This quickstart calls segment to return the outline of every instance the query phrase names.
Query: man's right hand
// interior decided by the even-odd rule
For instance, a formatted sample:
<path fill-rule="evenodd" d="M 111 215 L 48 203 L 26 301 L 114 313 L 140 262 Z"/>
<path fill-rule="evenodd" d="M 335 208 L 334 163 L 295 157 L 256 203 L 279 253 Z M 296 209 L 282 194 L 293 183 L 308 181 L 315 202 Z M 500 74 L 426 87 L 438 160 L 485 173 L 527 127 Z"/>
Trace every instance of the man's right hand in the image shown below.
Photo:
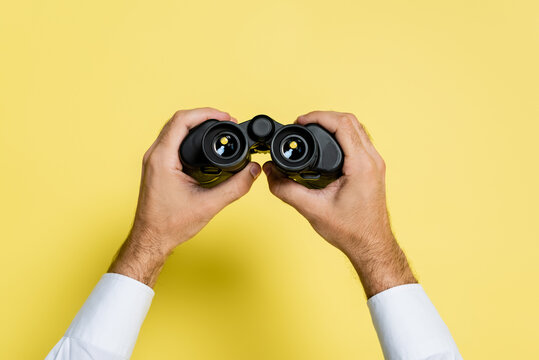
<path fill-rule="evenodd" d="M 117 257 L 109 268 L 109 272 L 123 274 L 153 287 L 166 259 L 175 247 L 194 236 L 222 209 L 248 192 L 261 170 L 257 163 L 252 163 L 226 181 L 210 189 L 202 188 L 198 182 L 183 172 L 178 152 L 181 142 L 192 128 L 209 119 L 237 122 L 229 114 L 212 108 L 201 108 L 177 111 L 164 127 L 158 137 L 145 154 L 143 159 L 142 176 L 137 209 L 133 226 Z"/>
<path fill-rule="evenodd" d="M 270 189 L 273 194 L 299 211 L 322 237 L 345 253 L 350 259 L 358 272 L 366 293 L 370 297 L 382 291 L 398 285 L 416 282 L 403 253 L 392 234 L 386 205 L 385 184 L 385 163 L 371 142 L 364 128 L 352 114 L 344 113 L 315 111 L 299 117 L 295 122 L 301 125 L 316 123 L 335 135 L 344 153 L 343 175 L 325 188 L 319 190 L 309 189 L 287 178 L 270 162 L 263 165 L 267 176 Z"/>

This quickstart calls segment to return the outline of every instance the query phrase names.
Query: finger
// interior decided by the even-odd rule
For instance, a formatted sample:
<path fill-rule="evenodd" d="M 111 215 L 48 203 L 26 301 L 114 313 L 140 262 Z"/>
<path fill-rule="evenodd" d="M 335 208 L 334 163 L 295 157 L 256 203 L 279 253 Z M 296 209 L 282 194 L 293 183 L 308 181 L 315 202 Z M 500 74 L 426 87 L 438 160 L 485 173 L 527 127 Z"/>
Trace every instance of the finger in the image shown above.
<path fill-rule="evenodd" d="M 365 125 L 357 121 L 357 130 L 363 145 L 366 146 L 373 145 L 371 137 L 366 128 Z"/>
<path fill-rule="evenodd" d="M 375 147 L 372 141 L 372 138 L 365 126 L 357 120 L 357 127 L 359 136 L 363 145 L 367 152 L 374 161 L 379 169 L 385 170 L 385 163 L 382 157 Z"/>
<path fill-rule="evenodd" d="M 259 175 L 261 171 L 259 163 L 251 162 L 245 168 L 217 186 L 208 190 L 206 193 L 210 200 L 214 203 L 217 208 L 216 211 L 220 210 L 229 204 L 238 199 L 247 193 L 256 179 Z"/>
<path fill-rule="evenodd" d="M 372 139 L 365 126 L 365 125 L 358 121 L 355 121 L 356 129 L 357 131 L 363 146 L 368 150 L 370 149 L 374 149 L 374 146 L 372 142 Z"/>
<path fill-rule="evenodd" d="M 207 120 L 212 119 L 223 121 L 231 121 L 232 119 L 228 113 L 220 111 L 216 109 L 207 107 L 189 110 L 178 111 L 174 115 L 164 126 L 158 138 L 158 143 L 155 148 L 161 147 L 167 151 L 177 153 L 181 143 L 190 130 L 196 126 Z"/>
<path fill-rule="evenodd" d="M 276 168 L 272 162 L 266 162 L 263 167 L 264 171 L 266 174 L 270 191 L 278 198 L 297 209 L 300 213 L 304 213 L 307 209 L 312 208 L 311 204 L 313 203 L 313 195 L 312 191 L 288 178 Z"/>
<path fill-rule="evenodd" d="M 311 123 L 316 123 L 335 135 L 336 139 L 343 150 L 345 156 L 350 157 L 355 157 L 360 152 L 364 151 L 356 126 L 357 121 L 353 115 L 344 113 L 324 111 L 314 111 L 297 118 L 296 123 L 304 125 Z"/>

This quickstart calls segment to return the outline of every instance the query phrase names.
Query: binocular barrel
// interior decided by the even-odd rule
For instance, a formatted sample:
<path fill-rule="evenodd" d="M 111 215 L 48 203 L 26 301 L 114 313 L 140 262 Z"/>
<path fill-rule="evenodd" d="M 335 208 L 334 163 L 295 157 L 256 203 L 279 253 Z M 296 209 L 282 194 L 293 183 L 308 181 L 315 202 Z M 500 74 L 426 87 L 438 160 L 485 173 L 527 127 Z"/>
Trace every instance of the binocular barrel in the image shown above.
<path fill-rule="evenodd" d="M 179 151 L 179 155 L 185 172 L 194 178 L 204 187 L 212 187 L 225 180 L 242 169 L 249 163 L 252 153 L 262 153 L 269 152 L 276 167 L 290 178 L 310 188 L 323 188 L 341 175 L 343 156 L 342 150 L 332 134 L 316 124 L 310 124 L 306 126 L 294 125 L 283 125 L 264 115 L 258 115 L 249 121 L 239 124 L 226 121 L 208 120 L 191 130 L 182 143 Z"/>

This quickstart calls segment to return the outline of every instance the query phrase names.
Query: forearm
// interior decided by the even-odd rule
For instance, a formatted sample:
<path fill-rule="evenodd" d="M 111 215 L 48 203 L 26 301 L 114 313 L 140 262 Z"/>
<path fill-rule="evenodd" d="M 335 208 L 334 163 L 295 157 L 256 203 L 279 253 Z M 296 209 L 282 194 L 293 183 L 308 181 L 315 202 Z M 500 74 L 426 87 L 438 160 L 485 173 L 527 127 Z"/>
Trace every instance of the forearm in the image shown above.
<path fill-rule="evenodd" d="M 352 263 L 358 274 L 364 288 L 367 298 L 369 298 L 383 291 L 399 285 L 418 283 L 411 270 L 405 255 L 397 243 L 391 231 L 380 235 L 367 238 L 355 239 L 352 243 L 353 245 L 343 250 Z"/>

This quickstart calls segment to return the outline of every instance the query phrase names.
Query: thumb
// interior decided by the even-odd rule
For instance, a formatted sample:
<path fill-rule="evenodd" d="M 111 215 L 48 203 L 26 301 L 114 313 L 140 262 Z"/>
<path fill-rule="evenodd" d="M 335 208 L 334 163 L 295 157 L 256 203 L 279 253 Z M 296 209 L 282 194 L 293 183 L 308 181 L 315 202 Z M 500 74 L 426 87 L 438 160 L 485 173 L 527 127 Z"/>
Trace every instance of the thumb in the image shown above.
<path fill-rule="evenodd" d="M 255 162 L 251 162 L 243 169 L 239 172 L 235 174 L 225 181 L 218 185 L 208 191 L 209 196 L 217 201 L 221 210 L 223 208 L 232 202 L 238 199 L 247 193 L 256 179 L 259 175 L 261 171 L 261 168 L 259 164 Z"/>
<path fill-rule="evenodd" d="M 277 169 L 272 162 L 266 162 L 263 167 L 264 171 L 266 174 L 270 191 L 277 197 L 295 208 L 301 213 L 303 213 L 309 208 L 312 203 L 313 197 L 312 191 L 290 179 Z"/>

